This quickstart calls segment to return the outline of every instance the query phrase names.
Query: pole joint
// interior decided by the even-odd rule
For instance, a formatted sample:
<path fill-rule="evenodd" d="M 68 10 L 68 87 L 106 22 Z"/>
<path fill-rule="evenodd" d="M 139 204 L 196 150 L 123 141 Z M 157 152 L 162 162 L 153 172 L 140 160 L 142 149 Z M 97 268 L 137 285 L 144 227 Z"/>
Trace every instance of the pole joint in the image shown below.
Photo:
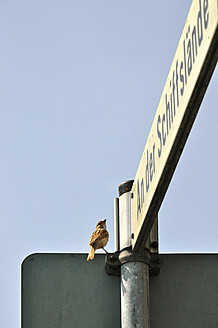
<path fill-rule="evenodd" d="M 120 276 L 121 266 L 122 264 L 132 262 L 139 262 L 147 264 L 149 267 L 149 272 L 150 276 L 158 275 L 160 271 L 161 263 L 161 258 L 159 254 L 150 252 L 147 248 L 144 248 L 136 252 L 136 251 L 132 250 L 132 247 L 128 247 L 118 252 L 112 253 L 107 254 L 105 258 L 105 270 L 108 275 L 111 275 Z"/>

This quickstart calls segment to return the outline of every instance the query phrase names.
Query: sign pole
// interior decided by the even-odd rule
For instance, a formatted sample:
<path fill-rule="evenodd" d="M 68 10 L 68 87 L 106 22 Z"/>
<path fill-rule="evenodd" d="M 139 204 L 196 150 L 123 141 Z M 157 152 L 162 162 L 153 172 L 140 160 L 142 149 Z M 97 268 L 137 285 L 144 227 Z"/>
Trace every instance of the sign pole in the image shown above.
<path fill-rule="evenodd" d="M 117 198 L 114 198 L 114 246 L 115 252 L 118 252 L 120 250 L 119 237 L 119 198 L 115 197 Z"/>
<path fill-rule="evenodd" d="M 121 327 L 124 328 L 140 327 L 146 328 L 150 328 L 149 305 L 149 268 L 147 264 L 138 262 L 129 262 L 131 263 L 126 263 L 121 266 Z"/>
<path fill-rule="evenodd" d="M 121 328 L 127 328 L 137 327 L 150 328 L 149 309 L 149 273 L 158 274 L 161 262 L 158 254 L 157 215 L 192 127 L 208 85 L 218 60 L 218 0 L 193 0 L 163 91 L 136 175 L 134 180 L 127 181 L 119 186 L 119 224 L 115 236 L 119 230 L 119 242 L 116 236 L 116 253 L 107 255 L 105 269 L 108 274 L 121 275 Z"/>
<path fill-rule="evenodd" d="M 141 327 L 146 328 L 150 328 L 149 307 L 149 267 L 147 263 L 140 262 L 136 255 L 134 256 L 131 252 L 131 246 L 132 242 L 131 233 L 131 195 L 132 195 L 131 191 L 133 180 L 131 180 L 124 183 L 119 186 L 119 207 L 120 243 L 120 247 L 121 251 L 120 255 L 121 267 L 121 327 L 124 328 Z"/>

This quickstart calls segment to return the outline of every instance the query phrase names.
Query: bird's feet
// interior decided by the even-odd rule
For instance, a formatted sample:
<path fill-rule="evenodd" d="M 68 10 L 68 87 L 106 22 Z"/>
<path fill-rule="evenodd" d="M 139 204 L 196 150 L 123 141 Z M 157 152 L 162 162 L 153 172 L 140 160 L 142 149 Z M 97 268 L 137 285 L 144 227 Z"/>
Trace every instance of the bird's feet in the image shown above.
<path fill-rule="evenodd" d="M 108 253 L 103 246 L 102 248 L 106 253 L 107 255 Z"/>

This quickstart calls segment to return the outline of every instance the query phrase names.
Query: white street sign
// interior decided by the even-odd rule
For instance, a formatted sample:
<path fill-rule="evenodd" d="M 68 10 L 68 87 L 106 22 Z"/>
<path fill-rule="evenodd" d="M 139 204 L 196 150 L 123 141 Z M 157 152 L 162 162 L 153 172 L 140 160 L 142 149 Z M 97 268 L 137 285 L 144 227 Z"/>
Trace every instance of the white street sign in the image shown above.
<path fill-rule="evenodd" d="M 143 246 L 149 234 L 152 225 L 160 207 L 169 184 L 187 139 L 217 61 L 218 55 L 218 17 L 217 0 L 193 0 L 168 76 L 145 147 L 136 175 L 132 189 L 133 195 L 133 247 L 136 249 Z"/>

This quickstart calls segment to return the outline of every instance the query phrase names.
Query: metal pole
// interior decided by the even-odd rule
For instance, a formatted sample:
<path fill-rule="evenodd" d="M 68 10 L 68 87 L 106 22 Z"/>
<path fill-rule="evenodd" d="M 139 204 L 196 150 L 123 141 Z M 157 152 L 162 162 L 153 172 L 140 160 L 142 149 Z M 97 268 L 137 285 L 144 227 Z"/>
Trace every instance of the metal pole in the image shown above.
<path fill-rule="evenodd" d="M 129 262 L 131 263 L 126 263 L 121 266 L 121 318 L 122 328 L 131 328 L 135 327 L 140 328 L 146 328 L 150 327 L 149 312 L 149 269 L 147 264 L 139 262 Z"/>
<path fill-rule="evenodd" d="M 115 252 L 119 251 L 120 250 L 119 235 L 120 234 L 119 229 L 119 198 L 114 198 L 114 242 Z"/>
<path fill-rule="evenodd" d="M 132 243 L 131 234 L 132 229 L 131 228 L 131 191 L 127 191 L 121 195 L 119 199 L 119 216 L 120 236 L 120 248 L 121 250 L 127 247 L 130 247 Z"/>
<path fill-rule="evenodd" d="M 139 261 L 134 261 L 134 259 L 121 264 L 121 328 L 150 328 L 149 311 L 149 269 L 148 265 Z M 120 259 L 124 253 L 126 248 L 131 248 L 132 241 L 131 236 L 131 222 L 132 218 L 131 211 L 131 191 L 133 180 L 131 180 L 124 183 L 119 186 L 119 203 L 120 209 L 119 213 L 120 217 L 120 250 L 121 248 Z"/>

